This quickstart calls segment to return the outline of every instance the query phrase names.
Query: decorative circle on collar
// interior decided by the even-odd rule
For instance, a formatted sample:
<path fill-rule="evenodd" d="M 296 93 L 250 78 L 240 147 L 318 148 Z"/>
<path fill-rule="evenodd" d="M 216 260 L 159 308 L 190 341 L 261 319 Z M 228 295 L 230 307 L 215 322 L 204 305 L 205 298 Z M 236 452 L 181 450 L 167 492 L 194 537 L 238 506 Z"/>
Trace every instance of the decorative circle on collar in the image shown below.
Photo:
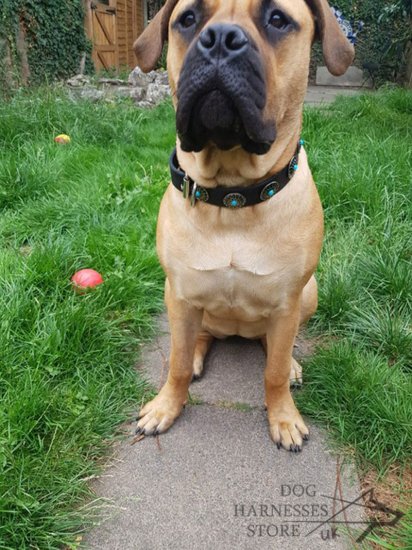
<path fill-rule="evenodd" d="M 265 201 L 271 198 L 277 193 L 279 186 L 279 184 L 275 181 L 274 181 L 265 186 L 262 191 L 260 195 L 260 200 Z"/>
<path fill-rule="evenodd" d="M 242 208 L 246 203 L 246 199 L 242 194 L 238 193 L 229 193 L 223 198 L 223 202 L 224 206 L 231 209 L 235 209 Z"/>
<path fill-rule="evenodd" d="M 294 155 L 291 160 L 289 164 L 288 171 L 288 176 L 290 180 L 294 175 L 298 169 L 298 156 L 296 155 Z"/>
<path fill-rule="evenodd" d="M 207 202 L 209 199 L 209 195 L 206 189 L 200 186 L 197 186 L 194 195 L 195 195 L 195 199 L 198 200 L 205 202 Z"/>

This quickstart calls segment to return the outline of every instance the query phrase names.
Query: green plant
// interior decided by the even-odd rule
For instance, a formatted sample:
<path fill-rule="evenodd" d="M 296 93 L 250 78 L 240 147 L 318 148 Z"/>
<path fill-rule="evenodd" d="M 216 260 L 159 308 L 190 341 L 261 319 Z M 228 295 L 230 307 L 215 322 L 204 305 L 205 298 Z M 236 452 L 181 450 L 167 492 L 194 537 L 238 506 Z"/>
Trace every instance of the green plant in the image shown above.
<path fill-rule="evenodd" d="M 84 9 L 82 0 L 48 0 L 41 2 L 34 0 L 3 0 L 1 16 L 0 37 L 7 46 L 15 74 L 21 75 L 24 70 L 27 74 L 28 83 L 36 84 L 68 77 L 78 72 L 82 56 L 86 54 L 86 62 L 88 71 L 92 69 L 90 58 L 91 46 L 85 35 L 84 28 Z M 16 82 L 6 83 L 5 67 L 0 67 L 0 79 L 3 83 L 5 88 L 21 83 L 21 76 Z"/>
<path fill-rule="evenodd" d="M 407 44 L 412 40 L 412 22 L 411 18 L 412 12 L 412 2 L 409 0 L 399 0 L 387 6 L 385 6 L 378 20 L 379 23 L 385 25 L 390 25 L 399 20 L 404 20 L 406 24 L 400 31 L 398 35 L 394 37 L 386 52 L 386 56 L 397 54 L 401 57 L 403 63 L 405 63 L 405 57 L 407 49 Z"/>
<path fill-rule="evenodd" d="M 364 27 L 358 35 L 355 48 L 356 54 L 354 64 L 361 68 L 365 66 L 373 69 L 373 75 L 379 85 L 387 81 L 395 81 L 402 80 L 405 72 L 404 43 L 399 41 L 400 37 L 410 36 L 410 19 L 405 9 L 410 4 L 409 0 L 401 0 L 394 2 L 387 0 L 334 0 L 329 3 L 342 11 L 346 19 L 356 24 L 360 21 L 364 21 Z M 316 44 L 311 66 L 311 74 L 313 78 L 317 65 L 322 64 L 322 55 L 320 47 Z"/>

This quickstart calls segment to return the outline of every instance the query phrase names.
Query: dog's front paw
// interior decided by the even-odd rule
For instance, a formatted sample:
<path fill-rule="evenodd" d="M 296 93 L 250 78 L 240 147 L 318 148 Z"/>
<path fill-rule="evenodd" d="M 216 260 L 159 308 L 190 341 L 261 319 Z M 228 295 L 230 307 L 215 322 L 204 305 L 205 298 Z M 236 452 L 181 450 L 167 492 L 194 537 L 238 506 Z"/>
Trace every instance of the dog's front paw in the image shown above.
<path fill-rule="evenodd" d="M 140 411 L 138 416 L 139 420 L 137 426 L 136 434 L 151 435 L 156 435 L 165 432 L 173 424 L 175 420 L 180 414 L 185 403 L 176 398 L 171 391 L 169 391 L 164 387 L 155 398 L 146 404 Z"/>
<path fill-rule="evenodd" d="M 270 433 L 273 440 L 279 449 L 282 445 L 286 449 L 292 452 L 299 452 L 302 450 L 303 442 L 309 440 L 309 431 L 304 422 L 292 399 L 286 404 L 279 404 L 268 411 L 268 417 L 270 428 Z"/>

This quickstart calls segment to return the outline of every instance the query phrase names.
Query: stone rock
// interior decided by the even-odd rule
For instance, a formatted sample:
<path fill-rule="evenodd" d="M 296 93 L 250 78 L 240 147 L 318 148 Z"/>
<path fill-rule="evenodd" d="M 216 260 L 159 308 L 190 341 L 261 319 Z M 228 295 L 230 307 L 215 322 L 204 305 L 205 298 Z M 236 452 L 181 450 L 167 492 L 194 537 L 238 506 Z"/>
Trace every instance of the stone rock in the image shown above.
<path fill-rule="evenodd" d="M 141 87 L 134 87 L 130 89 L 129 90 L 129 97 L 135 101 L 138 102 L 143 100 L 146 96 L 146 89 Z"/>
<path fill-rule="evenodd" d="M 327 86 L 357 87 L 370 87 L 372 86 L 369 79 L 364 74 L 362 70 L 354 66 L 350 66 L 344 75 L 337 77 L 331 74 L 326 67 L 318 67 L 316 74 L 316 85 Z"/>
<path fill-rule="evenodd" d="M 107 85 L 112 86 L 127 86 L 128 82 L 124 80 L 120 79 L 112 78 L 100 78 L 98 81 L 99 84 Z"/>
<path fill-rule="evenodd" d="M 109 86 L 104 92 L 106 96 L 106 97 L 113 98 L 124 98 L 131 97 L 132 88 L 128 86 Z"/>
<path fill-rule="evenodd" d="M 143 108 L 151 108 L 171 95 L 170 88 L 168 84 L 168 76 L 166 71 L 153 71 L 144 74 L 138 66 L 130 74 L 128 81 L 115 78 L 101 78 L 97 80 L 93 80 L 83 75 L 77 75 L 67 81 L 71 98 L 75 100 L 87 99 L 93 101 L 103 100 L 113 102 L 117 99 L 130 98 L 135 101 L 137 106 Z"/>
<path fill-rule="evenodd" d="M 72 94 L 73 99 L 84 99 L 89 100 L 94 102 L 99 100 L 103 98 L 104 97 L 104 93 L 103 91 L 96 88 L 89 87 L 85 88 L 78 89 L 75 91 L 73 90 L 74 94 Z"/>
<path fill-rule="evenodd" d="M 151 83 L 155 81 L 156 77 L 156 71 L 151 71 L 148 73 L 144 73 L 139 67 L 135 67 L 128 77 L 128 83 L 133 86 L 137 86 L 144 87 L 148 86 Z"/>
<path fill-rule="evenodd" d="M 156 82 L 148 85 L 146 96 L 146 99 L 153 104 L 157 104 L 165 99 L 170 96 L 171 92 L 169 86 L 164 84 L 159 84 Z"/>
<path fill-rule="evenodd" d="M 156 82 L 159 84 L 168 85 L 169 83 L 168 79 L 168 75 L 167 71 L 158 71 L 156 74 L 155 82 Z"/>
<path fill-rule="evenodd" d="M 82 86 L 90 85 L 90 78 L 84 75 L 80 74 L 79 74 L 67 80 L 67 84 L 72 87 L 75 88 L 84 87 Z"/>

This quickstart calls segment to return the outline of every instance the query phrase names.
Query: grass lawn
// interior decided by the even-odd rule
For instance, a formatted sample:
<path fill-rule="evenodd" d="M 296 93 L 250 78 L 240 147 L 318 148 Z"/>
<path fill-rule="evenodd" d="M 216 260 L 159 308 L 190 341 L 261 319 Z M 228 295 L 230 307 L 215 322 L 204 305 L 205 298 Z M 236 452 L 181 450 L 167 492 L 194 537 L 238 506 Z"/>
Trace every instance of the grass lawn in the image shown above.
<path fill-rule="evenodd" d="M 0 106 L 0 464 L 0 549 L 75 547 L 76 538 L 92 513 L 87 478 L 94 474 L 120 422 L 137 409 L 145 388 L 133 369 L 141 342 L 151 334 L 153 314 L 162 308 L 163 278 L 154 249 L 156 212 L 168 179 L 167 160 L 175 139 L 172 107 L 167 103 L 152 111 L 139 111 L 126 101 L 115 104 L 71 103 L 62 92 L 44 90 L 29 95 L 21 94 Z M 305 387 L 298 397 L 302 412 L 327 426 L 339 444 L 356 456 L 360 466 L 383 474 L 391 464 L 405 469 L 412 454 L 412 269 L 412 138 L 412 94 L 400 89 L 339 101 L 330 109 L 306 111 L 303 136 L 325 209 L 326 236 L 319 273 L 320 307 L 309 331 L 322 342 L 305 369 Z M 76 295 L 70 285 L 71 274 L 84 267 L 92 267 L 102 273 L 106 283 L 87 295 Z M 386 541 L 387 548 L 412 547 L 410 521 Z M 68 133 L 73 143 L 63 146 L 53 143 L 54 135 Z"/>

